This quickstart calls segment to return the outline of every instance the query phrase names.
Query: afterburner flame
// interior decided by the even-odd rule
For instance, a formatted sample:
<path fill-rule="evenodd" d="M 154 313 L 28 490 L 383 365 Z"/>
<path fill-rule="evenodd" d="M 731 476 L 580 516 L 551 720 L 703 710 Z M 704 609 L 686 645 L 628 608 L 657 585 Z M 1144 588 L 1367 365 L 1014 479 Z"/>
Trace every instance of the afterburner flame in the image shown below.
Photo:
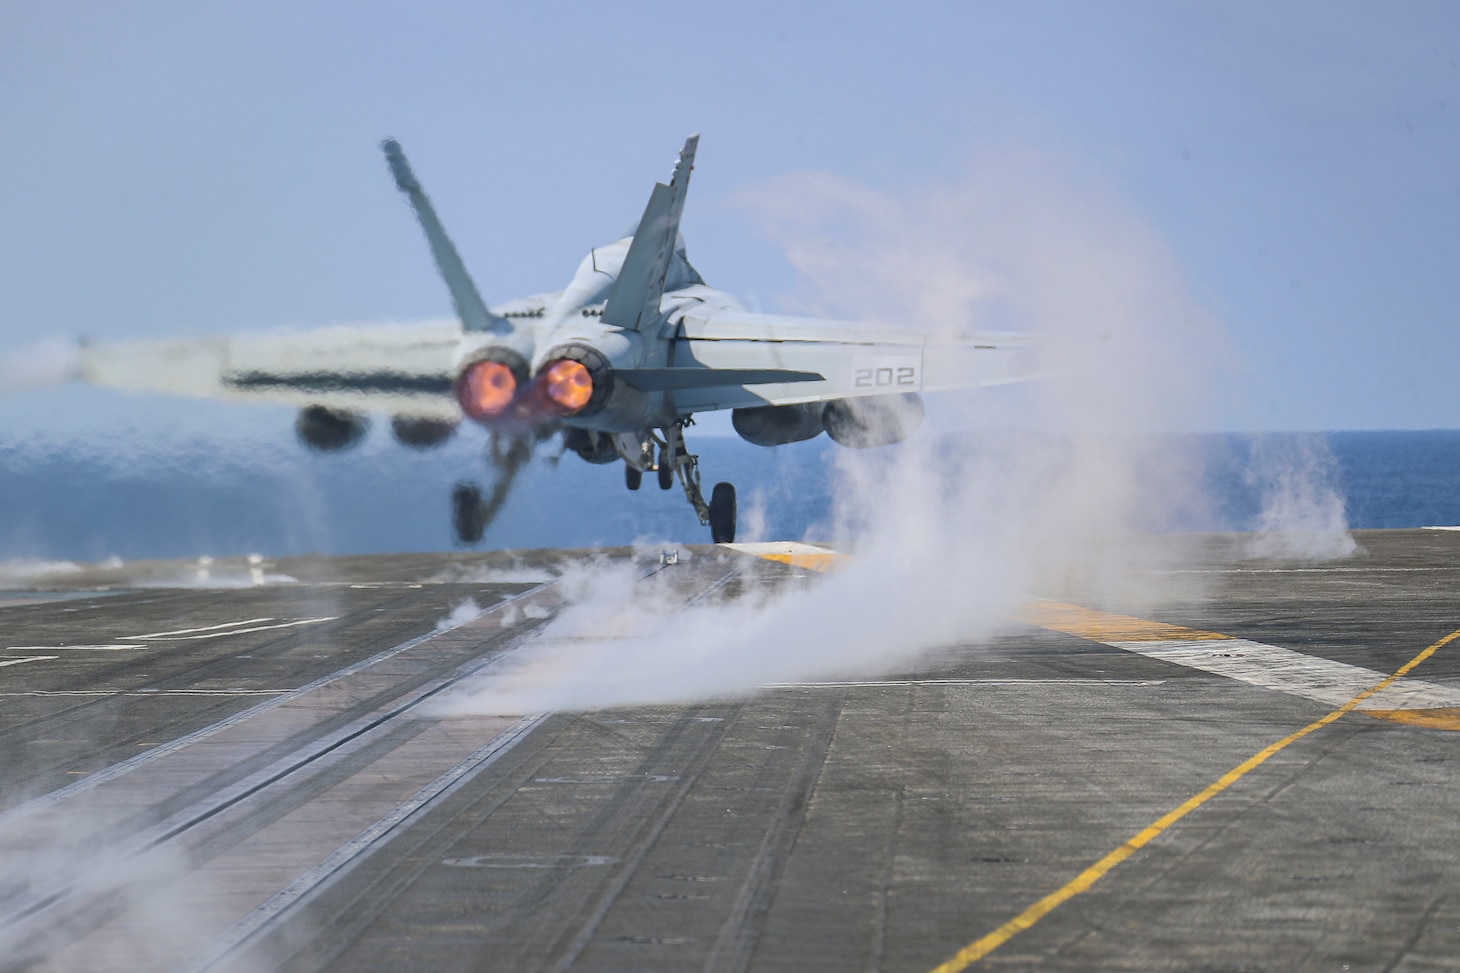
<path fill-rule="evenodd" d="M 468 416 L 477 420 L 491 419 L 500 416 L 512 402 L 516 391 L 517 382 L 512 370 L 501 362 L 485 360 L 476 363 L 467 369 L 458 385 L 458 400 Z"/>
<path fill-rule="evenodd" d="M 576 413 L 589 403 L 594 391 L 593 381 L 589 370 L 580 362 L 561 358 L 547 366 L 539 375 L 539 380 L 546 396 L 554 408 L 566 416 Z"/>

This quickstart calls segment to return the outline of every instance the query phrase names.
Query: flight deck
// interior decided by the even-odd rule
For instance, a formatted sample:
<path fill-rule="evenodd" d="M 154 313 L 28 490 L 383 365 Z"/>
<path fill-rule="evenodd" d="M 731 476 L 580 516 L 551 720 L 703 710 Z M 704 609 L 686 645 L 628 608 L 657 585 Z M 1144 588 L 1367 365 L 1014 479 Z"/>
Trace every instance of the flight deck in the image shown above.
<path fill-rule="evenodd" d="M 574 596 L 559 578 L 588 552 L 538 551 L 36 566 L 0 577 L 0 959 L 3 970 L 370 971 L 402 970 L 750 971 L 831 970 L 1460 970 L 1460 531 L 1358 531 L 1359 554 L 1324 563 L 1244 557 L 1241 536 L 1185 537 L 1180 569 L 1150 568 L 1164 599 L 1094 595 L 1076 588 L 1035 592 L 994 639 L 935 650 L 892 672 L 767 685 L 748 697 L 577 712 L 447 715 L 444 701 L 552 633 Z M 591 552 L 681 611 L 832 582 L 841 555 L 806 545 L 720 546 Z"/>

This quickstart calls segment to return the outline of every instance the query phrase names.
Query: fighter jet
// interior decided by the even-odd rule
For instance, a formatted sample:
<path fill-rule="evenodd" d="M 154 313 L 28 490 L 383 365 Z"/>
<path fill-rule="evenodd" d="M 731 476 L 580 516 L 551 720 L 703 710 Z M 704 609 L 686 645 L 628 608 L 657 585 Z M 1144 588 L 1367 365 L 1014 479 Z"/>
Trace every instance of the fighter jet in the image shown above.
<path fill-rule="evenodd" d="M 478 543 L 537 445 L 552 440 L 591 464 L 622 463 L 627 489 L 637 490 L 647 472 L 667 491 L 677 481 L 714 542 L 733 542 L 737 530 L 734 485 L 721 481 L 704 497 L 698 459 L 686 446 L 685 433 L 697 413 L 729 409 L 735 431 L 752 444 L 768 447 L 813 439 L 824 432 L 843 447 L 866 448 L 896 443 L 916 431 L 924 415 L 921 392 L 1016 382 L 1033 376 L 1018 352 L 1032 344 L 1030 336 L 1011 332 L 919 330 L 749 312 L 733 295 L 709 286 L 689 261 L 679 228 L 698 143 L 698 134 L 685 141 L 669 183 L 657 183 L 632 234 L 588 251 L 565 289 L 487 306 L 397 141 L 387 138 L 381 145 L 397 187 L 408 199 L 451 297 L 456 319 L 414 325 L 338 326 L 311 331 L 82 346 L 75 372 L 85 381 L 116 388 L 297 406 L 297 437 L 311 449 L 337 452 L 361 441 L 372 413 L 388 413 L 396 440 L 422 450 L 445 442 L 463 420 L 489 430 L 488 458 L 497 475 L 489 491 L 467 481 L 454 487 L 451 519 L 460 544 Z"/>

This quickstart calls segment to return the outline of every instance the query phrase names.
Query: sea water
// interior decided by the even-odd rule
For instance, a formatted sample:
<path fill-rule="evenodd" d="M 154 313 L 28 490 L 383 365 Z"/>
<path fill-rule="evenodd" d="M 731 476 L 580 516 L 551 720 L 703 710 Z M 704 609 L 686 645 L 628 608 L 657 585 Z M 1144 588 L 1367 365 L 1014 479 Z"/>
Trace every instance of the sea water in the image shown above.
<path fill-rule="evenodd" d="M 285 428 L 254 435 L 164 436 L 152 431 L 116 431 L 108 435 L 11 435 L 0 439 L 0 559 L 89 560 L 303 553 L 370 553 L 453 549 L 449 497 L 453 485 L 464 480 L 489 481 L 481 430 L 465 430 L 440 449 L 421 452 L 398 445 L 379 428 L 357 449 L 337 454 L 312 453 L 301 446 Z M 1166 437 L 1168 446 L 1200 457 L 1199 490 L 1209 502 L 1158 529 L 1203 531 L 1248 530 L 1257 524 L 1263 501 L 1261 480 L 1252 476 L 1254 457 L 1298 449 L 1320 456 L 1328 486 L 1344 500 L 1350 528 L 1386 528 L 1460 524 L 1460 430 Z M 651 474 L 637 492 L 625 488 L 622 464 L 592 466 L 548 443 L 520 479 L 510 501 L 485 538 L 484 548 L 574 548 L 635 543 L 706 543 L 709 533 L 697 521 L 678 484 L 662 493 Z M 706 492 L 719 479 L 737 484 L 742 525 L 769 539 L 830 538 L 836 447 L 825 438 L 766 450 L 725 435 L 690 438 L 700 460 Z M 939 449 L 978 450 L 987 443 L 965 434 L 938 442 Z"/>

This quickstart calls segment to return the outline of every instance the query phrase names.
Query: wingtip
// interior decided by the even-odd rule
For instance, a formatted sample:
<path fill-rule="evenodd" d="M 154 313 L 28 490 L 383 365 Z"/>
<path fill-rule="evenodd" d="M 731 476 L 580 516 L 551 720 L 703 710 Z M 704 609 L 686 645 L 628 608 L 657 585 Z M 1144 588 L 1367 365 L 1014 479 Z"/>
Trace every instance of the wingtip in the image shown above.
<path fill-rule="evenodd" d="M 398 141 L 393 137 L 385 137 L 380 144 L 397 185 L 402 192 L 418 191 L 420 187 L 413 173 Z"/>
<path fill-rule="evenodd" d="M 699 132 L 689 136 L 679 154 L 679 162 L 675 171 L 686 165 L 693 169 L 693 162 L 696 154 L 699 137 Z"/>

